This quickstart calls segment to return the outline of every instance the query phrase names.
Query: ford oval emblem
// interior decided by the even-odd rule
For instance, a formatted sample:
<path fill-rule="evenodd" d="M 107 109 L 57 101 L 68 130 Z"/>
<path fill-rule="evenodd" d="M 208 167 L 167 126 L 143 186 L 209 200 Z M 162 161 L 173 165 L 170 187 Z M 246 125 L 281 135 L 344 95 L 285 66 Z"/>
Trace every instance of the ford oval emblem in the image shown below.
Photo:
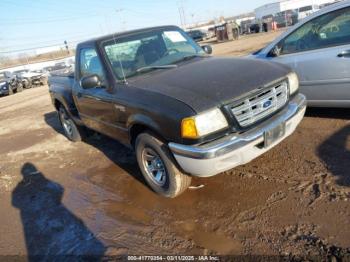
<path fill-rule="evenodd" d="M 265 101 L 263 104 L 263 108 L 267 108 L 271 106 L 272 102 L 273 101 L 267 100 L 269 101 Z"/>

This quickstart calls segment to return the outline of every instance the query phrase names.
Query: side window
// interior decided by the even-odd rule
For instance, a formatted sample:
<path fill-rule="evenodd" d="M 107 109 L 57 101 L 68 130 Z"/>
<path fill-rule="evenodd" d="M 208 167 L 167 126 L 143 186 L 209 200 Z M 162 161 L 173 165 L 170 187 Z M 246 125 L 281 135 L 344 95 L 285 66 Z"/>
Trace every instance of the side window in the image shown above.
<path fill-rule="evenodd" d="M 89 48 L 85 49 L 80 50 L 80 77 L 88 76 L 89 75 L 96 74 L 103 80 L 105 79 L 101 62 L 95 50 L 96 49 Z"/>
<path fill-rule="evenodd" d="M 318 17 L 306 23 L 291 34 L 280 44 L 281 54 L 289 54 L 311 50 L 335 46 L 339 45 L 350 44 L 350 8 L 344 8 Z"/>

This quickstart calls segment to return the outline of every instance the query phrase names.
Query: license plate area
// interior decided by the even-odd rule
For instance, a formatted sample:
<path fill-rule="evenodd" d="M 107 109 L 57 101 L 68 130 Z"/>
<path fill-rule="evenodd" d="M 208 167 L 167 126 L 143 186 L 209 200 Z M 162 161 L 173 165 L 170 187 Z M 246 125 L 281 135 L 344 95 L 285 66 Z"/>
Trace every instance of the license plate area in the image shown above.
<path fill-rule="evenodd" d="M 285 135 L 286 128 L 286 124 L 284 123 L 282 123 L 269 130 L 264 132 L 264 147 L 267 148 L 269 147 L 282 137 Z"/>

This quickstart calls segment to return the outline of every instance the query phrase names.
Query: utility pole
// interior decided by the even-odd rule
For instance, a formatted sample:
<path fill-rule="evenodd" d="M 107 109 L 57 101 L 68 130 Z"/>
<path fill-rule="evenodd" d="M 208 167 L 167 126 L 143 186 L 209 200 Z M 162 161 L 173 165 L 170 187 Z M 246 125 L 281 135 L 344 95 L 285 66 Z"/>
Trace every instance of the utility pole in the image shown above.
<path fill-rule="evenodd" d="M 195 26 L 194 19 L 195 14 L 193 13 L 191 14 L 192 22 L 191 20 L 192 26 L 193 28 Z"/>
<path fill-rule="evenodd" d="M 67 53 L 69 56 L 69 51 L 68 42 L 65 40 L 64 42 Z"/>
<path fill-rule="evenodd" d="M 285 17 L 284 15 L 285 21 L 285 26 L 287 29 L 288 25 L 287 16 L 287 11 L 283 11 L 285 12 Z"/>
<path fill-rule="evenodd" d="M 182 13 L 184 22 L 184 26 L 186 30 L 186 28 L 187 23 L 186 18 L 185 9 L 183 5 L 182 7 Z"/>
<path fill-rule="evenodd" d="M 117 15 L 118 13 L 122 14 L 120 16 L 120 20 L 122 27 L 121 26 L 121 31 L 127 30 L 126 29 L 126 22 L 124 18 L 123 20 L 122 11 L 123 13 L 124 9 L 117 9 L 116 11 Z"/>
<path fill-rule="evenodd" d="M 187 25 L 186 18 L 184 3 L 184 0 L 180 0 L 178 3 L 178 8 L 180 16 L 181 24 L 184 29 L 186 29 L 186 23 Z"/>
<path fill-rule="evenodd" d="M 182 28 L 183 26 L 183 21 L 182 14 L 180 6 L 178 6 L 179 15 L 180 17 L 180 22 Z"/>

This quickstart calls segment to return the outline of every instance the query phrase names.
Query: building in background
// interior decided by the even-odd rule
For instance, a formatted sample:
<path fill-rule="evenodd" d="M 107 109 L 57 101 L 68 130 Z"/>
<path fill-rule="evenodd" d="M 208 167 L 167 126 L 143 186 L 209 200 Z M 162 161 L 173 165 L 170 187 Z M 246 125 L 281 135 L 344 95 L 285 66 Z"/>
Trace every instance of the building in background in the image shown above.
<path fill-rule="evenodd" d="M 295 11 L 299 10 L 301 7 L 301 9 L 312 6 L 320 6 L 336 2 L 335 0 L 282 0 L 284 1 L 273 2 L 275 3 L 266 4 L 255 9 L 255 15 L 257 19 L 263 19 L 274 16 L 281 13 L 290 11 L 294 10 Z"/>

